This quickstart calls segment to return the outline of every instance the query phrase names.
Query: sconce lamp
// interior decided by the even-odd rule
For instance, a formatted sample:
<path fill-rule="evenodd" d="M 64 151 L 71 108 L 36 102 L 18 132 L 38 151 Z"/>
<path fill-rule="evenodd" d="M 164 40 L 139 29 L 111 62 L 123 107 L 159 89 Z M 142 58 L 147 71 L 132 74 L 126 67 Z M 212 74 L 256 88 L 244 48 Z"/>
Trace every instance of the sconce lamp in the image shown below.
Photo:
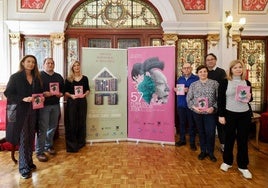
<path fill-rule="evenodd" d="M 244 25 L 246 24 L 246 18 L 240 18 L 239 25 L 241 26 L 239 27 L 240 35 L 241 35 L 244 29 Z"/>
<path fill-rule="evenodd" d="M 233 18 L 231 14 L 231 11 L 225 11 L 226 16 L 226 20 L 225 24 L 224 24 L 227 31 L 226 37 L 227 41 L 227 48 L 229 48 L 229 42 L 230 44 L 229 39 L 231 38 L 230 31 L 231 27 L 232 29 L 232 24 Z"/>
<path fill-rule="evenodd" d="M 233 25 L 233 18 L 231 14 L 231 11 L 225 11 L 226 19 L 226 21 L 224 25 L 227 31 L 226 37 L 227 41 L 227 48 L 229 48 L 230 41 L 229 40 L 231 37 L 232 39 L 230 32 L 231 29 Z M 240 34 L 240 41 L 241 39 L 241 35 L 244 29 L 244 26 L 246 22 L 246 18 L 240 18 L 239 25 L 240 26 L 238 30 L 239 30 Z"/>

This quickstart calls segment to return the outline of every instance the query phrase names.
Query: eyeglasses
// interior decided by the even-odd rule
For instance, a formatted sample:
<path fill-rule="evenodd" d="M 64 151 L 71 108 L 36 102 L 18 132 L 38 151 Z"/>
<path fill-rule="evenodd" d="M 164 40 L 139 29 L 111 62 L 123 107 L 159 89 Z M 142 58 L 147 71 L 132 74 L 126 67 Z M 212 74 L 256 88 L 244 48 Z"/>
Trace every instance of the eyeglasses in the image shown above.
<path fill-rule="evenodd" d="M 182 67 L 182 69 L 191 69 L 191 67 Z"/>

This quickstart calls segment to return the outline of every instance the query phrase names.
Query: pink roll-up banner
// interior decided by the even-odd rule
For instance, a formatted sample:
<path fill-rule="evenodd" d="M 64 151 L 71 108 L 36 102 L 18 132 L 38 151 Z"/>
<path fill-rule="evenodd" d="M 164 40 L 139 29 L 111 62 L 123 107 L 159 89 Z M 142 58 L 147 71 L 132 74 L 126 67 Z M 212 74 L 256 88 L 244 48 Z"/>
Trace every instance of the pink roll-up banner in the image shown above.
<path fill-rule="evenodd" d="M 159 46 L 157 47 L 148 47 L 128 48 L 128 140 L 151 142 L 155 142 L 171 144 L 175 143 L 174 131 L 175 123 L 175 93 L 173 89 L 175 85 L 175 46 Z"/>

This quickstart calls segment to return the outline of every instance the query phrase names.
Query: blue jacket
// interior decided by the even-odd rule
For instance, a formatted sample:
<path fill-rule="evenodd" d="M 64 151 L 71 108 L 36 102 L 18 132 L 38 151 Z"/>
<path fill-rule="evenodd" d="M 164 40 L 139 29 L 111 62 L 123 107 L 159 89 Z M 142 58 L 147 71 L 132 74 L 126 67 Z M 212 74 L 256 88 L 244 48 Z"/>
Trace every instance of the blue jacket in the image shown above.
<path fill-rule="evenodd" d="M 191 75 L 186 81 L 185 76 L 180 76 L 177 81 L 177 84 L 184 84 L 185 86 L 185 87 L 189 88 L 192 83 L 200 79 L 199 78 L 199 77 L 193 74 L 191 74 Z M 177 95 L 177 107 L 185 107 L 185 108 L 187 107 L 186 96 L 187 92 L 185 95 Z"/>

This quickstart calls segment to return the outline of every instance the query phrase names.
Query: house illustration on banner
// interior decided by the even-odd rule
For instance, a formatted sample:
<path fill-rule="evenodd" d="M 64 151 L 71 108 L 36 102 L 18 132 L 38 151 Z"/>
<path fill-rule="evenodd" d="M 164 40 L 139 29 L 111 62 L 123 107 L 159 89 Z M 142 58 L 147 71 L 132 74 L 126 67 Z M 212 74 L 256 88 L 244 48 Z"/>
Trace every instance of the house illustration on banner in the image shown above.
<path fill-rule="evenodd" d="M 104 103 L 104 97 L 108 97 L 108 105 L 117 105 L 118 103 L 118 88 L 117 83 L 118 85 L 118 80 L 105 66 L 93 79 L 93 80 L 95 84 L 95 105 L 103 105 Z"/>

